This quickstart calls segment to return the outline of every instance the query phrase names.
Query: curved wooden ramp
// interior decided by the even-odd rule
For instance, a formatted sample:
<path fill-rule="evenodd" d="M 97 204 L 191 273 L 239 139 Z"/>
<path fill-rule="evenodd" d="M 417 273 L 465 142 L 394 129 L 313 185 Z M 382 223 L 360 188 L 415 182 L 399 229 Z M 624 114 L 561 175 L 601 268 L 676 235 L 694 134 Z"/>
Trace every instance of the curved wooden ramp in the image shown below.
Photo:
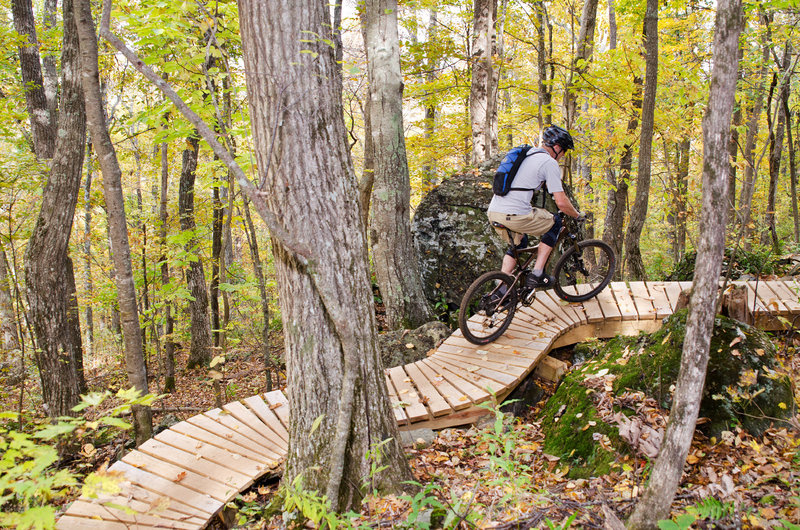
<path fill-rule="evenodd" d="M 78 499 L 56 523 L 59 529 L 202 528 L 236 495 L 271 470 L 275 473 L 288 448 L 288 402 L 280 391 L 259 395 L 194 416 L 157 435 L 109 467 L 107 472 L 121 477 L 120 492 L 91 499 L 85 495 Z M 595 298 L 581 304 L 565 304 L 550 291 L 540 292 L 532 306 L 519 309 L 509 330 L 493 344 L 480 347 L 468 343 L 458 330 L 424 360 L 387 370 L 386 381 L 400 429 L 438 428 L 469 423 L 487 411 L 478 406 L 491 398 L 490 389 L 502 401 L 552 349 L 594 337 L 601 338 L 657 330 L 663 318 L 673 313 L 682 290 L 691 287 L 691 282 L 621 282 L 612 284 Z M 769 281 L 733 283 L 746 286 L 754 323 L 764 329 L 784 329 L 787 321 L 800 315 L 797 281 Z"/>

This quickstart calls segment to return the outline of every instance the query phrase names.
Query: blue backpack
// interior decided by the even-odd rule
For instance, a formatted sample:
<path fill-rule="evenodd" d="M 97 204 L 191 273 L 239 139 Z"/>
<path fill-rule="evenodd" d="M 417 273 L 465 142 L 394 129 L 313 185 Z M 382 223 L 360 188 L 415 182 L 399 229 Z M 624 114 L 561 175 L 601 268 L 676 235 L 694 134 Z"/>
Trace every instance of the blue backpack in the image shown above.
<path fill-rule="evenodd" d="M 524 144 L 510 150 L 503 159 L 495 175 L 493 183 L 493 194 L 501 196 L 505 196 L 511 191 L 533 191 L 533 189 L 527 188 L 518 188 L 512 187 L 513 180 L 517 173 L 523 161 L 529 156 L 540 153 L 547 153 L 543 150 L 535 150 L 529 154 L 531 146 Z"/>

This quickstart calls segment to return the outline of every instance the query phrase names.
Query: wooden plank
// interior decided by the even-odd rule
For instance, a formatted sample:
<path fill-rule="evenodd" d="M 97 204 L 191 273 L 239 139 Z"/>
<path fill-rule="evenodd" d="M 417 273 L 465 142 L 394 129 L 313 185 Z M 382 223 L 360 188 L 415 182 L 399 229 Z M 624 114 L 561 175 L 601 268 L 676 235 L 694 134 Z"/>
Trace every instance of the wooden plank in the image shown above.
<path fill-rule="evenodd" d="M 274 391 L 271 391 L 264 394 L 264 400 L 269 404 L 270 408 L 277 415 L 287 432 L 289 431 L 289 419 L 290 411 L 288 399 L 279 389 Z"/>
<path fill-rule="evenodd" d="M 69 515 L 88 518 L 100 518 L 105 521 L 123 523 L 136 526 L 143 525 L 154 527 L 176 529 L 193 530 L 205 526 L 207 519 L 189 516 L 168 510 L 159 510 L 148 513 L 149 504 L 132 502 L 118 496 L 108 502 L 132 509 L 135 513 L 129 513 L 123 510 L 109 507 L 97 502 L 91 502 L 81 499 L 76 500 L 69 508 Z M 136 504 L 140 505 L 139 509 L 133 508 Z"/>
<path fill-rule="evenodd" d="M 264 463 L 251 460 L 235 452 L 235 446 L 231 444 L 225 448 L 221 448 L 204 441 L 200 441 L 175 431 L 168 429 L 155 436 L 156 440 L 179 449 L 192 451 L 206 459 L 250 477 L 257 477 L 266 472 L 269 467 Z"/>
<path fill-rule="evenodd" d="M 246 439 L 265 447 L 275 447 L 275 444 L 270 440 L 228 411 L 217 408 L 205 412 L 204 415 L 229 428 L 235 432 L 237 437 L 242 437 L 241 443 L 244 443 Z"/>
<path fill-rule="evenodd" d="M 56 521 L 56 528 L 60 530 L 129 530 L 129 526 L 123 523 L 113 521 L 72 516 L 68 512 Z"/>
<path fill-rule="evenodd" d="M 236 490 L 231 486 L 218 481 L 213 477 L 204 476 L 183 467 L 176 465 L 140 451 L 136 450 L 127 453 L 121 460 L 130 465 L 169 480 L 176 480 L 181 477 L 180 483 L 184 486 L 223 502 L 230 498 Z"/>
<path fill-rule="evenodd" d="M 224 404 L 223 409 L 231 414 L 244 424 L 248 426 L 257 432 L 263 437 L 279 447 L 284 446 L 284 440 L 271 429 L 250 409 L 246 407 L 243 403 L 237 401 Z"/>
<path fill-rule="evenodd" d="M 780 315 L 785 316 L 791 314 L 791 311 L 783 300 L 783 297 L 777 294 L 775 284 L 778 282 L 772 281 L 763 281 L 758 284 L 765 290 L 761 294 L 762 299 L 770 310 L 776 312 Z"/>
<path fill-rule="evenodd" d="M 596 296 L 581 303 L 586 316 L 587 323 L 601 322 L 605 318 Z M 586 284 L 579 285 L 579 292 L 585 292 L 589 290 L 590 286 Z"/>
<path fill-rule="evenodd" d="M 493 346 L 515 348 L 524 348 L 537 349 L 543 347 L 547 347 L 552 341 L 552 335 L 547 335 L 543 333 L 541 337 L 531 337 L 524 339 L 515 338 L 513 332 L 510 337 L 505 334 L 491 344 Z M 486 345 L 482 346 L 476 345 L 468 341 L 457 331 L 450 338 L 445 341 L 445 344 L 464 348 L 481 349 L 487 349 Z"/>
<path fill-rule="evenodd" d="M 650 295 L 653 299 L 654 310 L 656 314 L 656 319 L 662 319 L 672 314 L 673 310 L 666 293 L 666 290 L 663 282 L 646 282 L 646 286 Z"/>
<path fill-rule="evenodd" d="M 605 317 L 605 320 L 611 320 L 613 321 L 622 320 L 622 315 L 610 288 L 605 288 L 595 297 Z"/>
<path fill-rule="evenodd" d="M 654 297 L 651 296 L 645 283 L 640 281 L 630 282 L 629 287 L 640 319 L 644 320 L 655 319 L 657 314 L 654 303 Z"/>
<path fill-rule="evenodd" d="M 623 282 L 611 282 L 610 287 L 620 311 L 622 320 L 637 320 L 639 317 L 636 307 L 630 294 L 628 286 Z"/>
<path fill-rule="evenodd" d="M 560 334 L 584 322 L 578 317 L 577 313 L 572 309 L 567 307 L 565 303 L 559 298 L 555 294 L 551 289 L 543 293 L 541 299 L 545 307 L 548 307 L 551 312 L 560 316 L 567 326 L 560 330 Z"/>
<path fill-rule="evenodd" d="M 412 383 L 412 379 L 406 373 L 402 366 L 398 366 L 386 370 L 396 390 L 401 401 L 409 404 L 404 408 L 410 422 L 416 422 L 424 419 L 428 419 L 430 415 L 424 404 L 421 403 L 421 399 L 416 389 Z"/>
<path fill-rule="evenodd" d="M 452 409 L 456 411 L 464 409 L 471 405 L 468 399 L 465 401 L 460 399 L 464 394 L 452 385 L 438 370 L 435 366 L 431 366 L 426 359 L 415 363 L 418 368 L 445 399 L 449 404 Z"/>
<path fill-rule="evenodd" d="M 151 439 L 139 446 L 138 450 L 149 455 L 177 466 L 224 483 L 230 486 L 236 491 L 248 485 L 252 478 L 202 458 L 201 456 L 187 450 L 180 450 L 156 440 Z"/>
<path fill-rule="evenodd" d="M 441 416 L 454 412 L 445 398 L 441 395 L 437 389 L 427 378 L 416 362 L 405 365 L 405 369 L 408 374 L 421 395 L 421 400 L 427 403 L 427 406 L 434 417 Z"/>
<path fill-rule="evenodd" d="M 409 420 L 407 415 L 404 409 L 403 402 L 393 384 L 391 379 L 386 371 L 384 371 L 384 375 L 390 402 L 392 407 L 395 418 L 399 425 L 403 425 L 408 424 Z"/>
<path fill-rule="evenodd" d="M 435 372 L 437 376 L 443 377 L 456 391 L 455 402 L 460 404 L 462 407 L 456 407 L 454 402 L 447 398 L 453 408 L 463 408 L 464 405 L 471 405 L 474 403 L 479 403 L 490 395 L 484 390 L 438 363 L 434 362 L 431 357 L 420 362 L 430 367 L 431 370 Z"/>
<path fill-rule="evenodd" d="M 480 365 L 475 363 L 473 360 L 458 356 L 447 354 L 436 355 L 435 361 L 448 366 L 454 371 L 460 370 L 466 372 L 465 376 L 470 377 L 467 374 L 479 375 L 483 377 L 494 381 L 505 387 L 514 385 L 521 379 L 521 375 L 510 374 L 486 363 Z"/>
<path fill-rule="evenodd" d="M 554 290 L 548 290 L 548 294 L 550 297 L 557 305 L 560 308 L 573 319 L 575 325 L 581 325 L 587 323 L 587 318 L 581 303 L 571 303 L 559 297 Z"/>
<path fill-rule="evenodd" d="M 569 369 L 567 363 L 550 356 L 546 356 L 537 364 L 534 373 L 539 377 L 548 381 L 557 383 Z"/>
<path fill-rule="evenodd" d="M 462 356 L 473 359 L 477 362 L 482 363 L 487 361 L 509 366 L 511 371 L 525 371 L 530 367 L 532 359 L 537 359 L 538 355 L 541 350 L 536 350 L 530 349 L 525 352 L 515 349 L 510 348 L 474 349 L 460 348 L 449 345 L 444 348 L 442 344 L 431 357 L 441 354 L 452 354 Z"/>
<path fill-rule="evenodd" d="M 279 460 L 285 456 L 286 447 L 269 446 L 262 444 L 254 443 L 248 438 L 243 437 L 238 432 L 203 414 L 199 414 L 186 420 L 186 422 L 196 426 L 208 432 L 215 433 L 228 439 L 234 441 L 239 445 L 244 445 L 268 458 L 268 462 Z"/>
<path fill-rule="evenodd" d="M 132 483 L 128 494 L 132 493 L 135 497 L 144 502 L 157 502 L 162 496 L 170 499 L 169 509 L 189 515 L 208 519 L 222 508 L 223 504 L 213 498 L 198 493 L 183 486 L 179 483 L 171 481 L 129 465 L 121 461 L 117 461 L 108 469 L 123 472 L 128 480 Z"/>
<path fill-rule="evenodd" d="M 518 308 L 518 312 L 524 314 L 529 319 L 528 321 L 540 331 L 544 331 L 551 335 L 555 335 L 559 333 L 565 324 L 557 319 L 541 302 L 535 302 L 531 306 Z"/>
<path fill-rule="evenodd" d="M 670 304 L 673 313 L 675 312 L 680 295 L 683 290 L 679 282 L 664 282 L 664 290 Z"/>
<path fill-rule="evenodd" d="M 755 289 L 755 282 L 746 281 L 744 284 L 747 288 L 748 292 L 748 310 L 752 311 L 754 315 L 759 314 L 768 314 L 770 312 Z"/>
<path fill-rule="evenodd" d="M 773 290 L 781 299 L 782 303 L 786 306 L 788 310 L 795 314 L 800 311 L 800 294 L 792 290 L 791 285 L 784 281 L 778 280 L 769 283 L 773 289 Z"/>
<path fill-rule="evenodd" d="M 243 400 L 246 405 L 251 408 L 256 415 L 274 432 L 288 445 L 288 432 L 284 427 L 280 419 L 271 408 L 270 405 L 265 402 L 261 396 L 251 396 Z"/>
<path fill-rule="evenodd" d="M 240 445 L 234 437 L 226 437 L 224 433 L 215 432 L 210 432 L 189 422 L 185 421 L 177 424 L 168 430 L 187 436 L 199 443 L 207 443 L 235 454 L 237 459 L 243 457 L 255 462 L 259 462 L 270 467 L 276 460 L 282 457 L 275 452 L 268 456 L 258 452 L 248 447 Z"/>
<path fill-rule="evenodd" d="M 462 365 L 456 365 L 440 358 L 429 358 L 428 362 L 432 363 L 438 366 L 443 373 L 455 386 L 464 391 L 473 402 L 479 403 L 489 395 L 489 390 L 497 393 L 502 391 L 506 387 L 504 385 L 475 373 L 471 373 L 464 369 Z M 455 380 L 456 376 L 460 381 Z"/>
<path fill-rule="evenodd" d="M 541 315 L 542 319 L 545 323 L 552 323 L 552 327 L 555 327 L 556 333 L 560 333 L 574 325 L 574 320 L 570 318 L 562 311 L 556 310 L 552 302 L 552 298 L 547 295 L 547 291 L 537 292 L 535 300 L 528 306 L 530 310 Z"/>

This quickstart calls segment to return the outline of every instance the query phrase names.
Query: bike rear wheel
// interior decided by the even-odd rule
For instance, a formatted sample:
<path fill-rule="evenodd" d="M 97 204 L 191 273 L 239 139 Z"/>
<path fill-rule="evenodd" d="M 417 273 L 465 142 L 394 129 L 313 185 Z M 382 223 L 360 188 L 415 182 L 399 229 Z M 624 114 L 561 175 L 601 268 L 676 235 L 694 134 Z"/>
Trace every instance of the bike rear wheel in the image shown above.
<path fill-rule="evenodd" d="M 569 302 L 582 302 L 595 296 L 607 286 L 614 275 L 616 264 L 616 258 L 614 252 L 608 244 L 600 240 L 591 239 L 578 242 L 577 247 L 572 245 L 564 252 L 556 264 L 554 270 L 554 275 L 556 279 L 554 290 L 559 297 Z M 587 264 L 585 258 L 590 253 L 594 253 L 593 265 Z"/>
<path fill-rule="evenodd" d="M 461 302 L 458 321 L 460 330 L 468 341 L 480 345 L 487 344 L 499 338 L 511 324 L 518 302 L 516 289 L 513 285 L 514 278 L 500 271 L 492 271 L 482 275 L 473 282 L 467 290 Z"/>

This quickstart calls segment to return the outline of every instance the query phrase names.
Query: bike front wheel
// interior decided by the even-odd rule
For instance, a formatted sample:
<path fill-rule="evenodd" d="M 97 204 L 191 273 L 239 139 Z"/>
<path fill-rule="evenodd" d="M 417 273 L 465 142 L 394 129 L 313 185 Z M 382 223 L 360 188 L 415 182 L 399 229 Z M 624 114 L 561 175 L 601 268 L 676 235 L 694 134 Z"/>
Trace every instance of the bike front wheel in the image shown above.
<path fill-rule="evenodd" d="M 582 302 L 595 296 L 607 286 L 615 273 L 616 259 L 614 252 L 608 244 L 600 240 L 591 239 L 578 242 L 577 245 L 570 246 L 562 255 L 556 264 L 554 270 L 554 275 L 556 279 L 554 290 L 559 297 L 569 302 Z M 590 253 L 594 253 L 594 259 L 588 260 L 584 259 Z"/>
<path fill-rule="evenodd" d="M 516 310 L 518 299 L 513 277 L 500 271 L 492 271 L 482 275 L 473 282 L 467 290 L 461 302 L 458 321 L 460 330 L 468 341 L 480 345 L 487 344 L 499 338 L 510 325 Z"/>

